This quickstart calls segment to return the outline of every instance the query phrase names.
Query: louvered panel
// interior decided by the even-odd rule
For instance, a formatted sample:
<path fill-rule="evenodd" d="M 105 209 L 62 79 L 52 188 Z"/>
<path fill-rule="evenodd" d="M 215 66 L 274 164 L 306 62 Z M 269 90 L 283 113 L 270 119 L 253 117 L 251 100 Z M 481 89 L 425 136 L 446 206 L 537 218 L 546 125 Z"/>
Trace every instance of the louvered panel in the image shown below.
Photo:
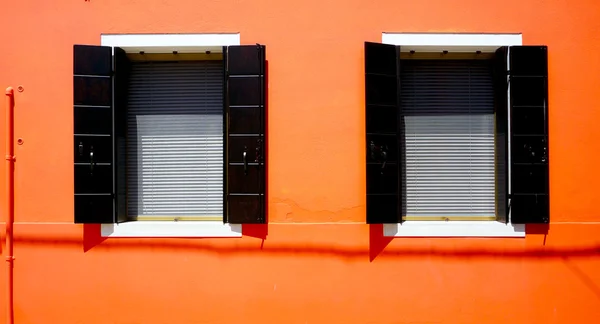
<path fill-rule="evenodd" d="M 456 216 L 479 217 L 495 217 L 495 179 L 494 96 L 491 69 L 489 63 L 484 61 L 405 60 L 401 67 L 402 89 L 401 100 L 403 111 L 405 148 L 404 165 L 406 217 L 449 217 Z"/>
<path fill-rule="evenodd" d="M 113 151 L 113 144 L 114 134 L 112 126 L 113 120 L 113 104 L 114 94 L 112 85 L 115 75 L 112 70 L 113 61 L 110 47 L 87 45 L 73 45 L 73 91 L 74 169 L 74 222 L 86 224 L 105 223 L 113 223 L 119 220 L 115 217 L 114 202 Z M 113 71 L 121 76 L 121 69 Z"/>
<path fill-rule="evenodd" d="M 129 216 L 177 216 L 222 217 L 223 213 L 223 130 L 222 99 L 223 78 L 221 61 L 206 61 L 188 62 L 142 62 L 133 64 L 131 76 L 127 123 L 128 152 L 127 163 L 128 210 Z"/>

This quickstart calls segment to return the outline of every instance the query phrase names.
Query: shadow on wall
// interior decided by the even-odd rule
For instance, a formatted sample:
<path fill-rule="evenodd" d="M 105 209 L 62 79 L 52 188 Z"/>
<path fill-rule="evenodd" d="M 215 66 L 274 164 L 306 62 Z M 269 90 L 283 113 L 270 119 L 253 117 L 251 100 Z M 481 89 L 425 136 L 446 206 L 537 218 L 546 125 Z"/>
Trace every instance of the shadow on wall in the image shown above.
<path fill-rule="evenodd" d="M 588 275 L 578 266 L 574 263 L 567 257 L 563 257 L 563 262 L 566 267 L 574 274 L 579 278 L 582 283 L 600 299 L 600 287 L 598 287 L 592 278 Z"/>
<path fill-rule="evenodd" d="M 92 250 L 105 251 L 117 249 L 128 250 L 151 249 L 158 252 L 171 252 L 175 250 L 193 252 L 212 253 L 216 255 L 236 255 L 313 257 L 334 258 L 345 260 L 368 260 L 372 262 L 378 257 L 384 260 L 399 258 L 436 258 L 453 259 L 476 258 L 481 260 L 490 259 L 560 259 L 571 272 L 600 299 L 600 290 L 594 278 L 581 269 L 577 263 L 573 262 L 575 258 L 588 260 L 592 257 L 600 257 L 600 244 L 577 247 L 566 247 L 558 248 L 539 245 L 527 247 L 522 240 L 515 244 L 495 244 L 486 246 L 488 239 L 479 240 L 483 244 L 471 244 L 467 247 L 458 247 L 454 244 L 430 244 L 432 239 L 428 239 L 426 244 L 414 244 L 419 239 L 383 237 L 383 225 L 369 225 L 369 247 L 346 248 L 322 244 L 281 244 L 276 242 L 265 244 L 268 225 L 244 225 L 243 236 L 262 239 L 259 247 L 253 239 L 228 238 L 224 241 L 236 240 L 236 244 L 223 245 L 223 240 L 200 238 L 107 238 L 100 236 L 100 225 L 84 225 L 83 236 L 62 237 L 55 235 L 18 235 L 15 239 L 15 243 L 21 245 L 44 245 L 64 247 L 83 248 L 84 252 Z M 528 234 L 538 233 L 547 234 L 547 225 L 528 227 Z M 395 239 L 405 244 L 401 246 L 387 247 Z"/>
<path fill-rule="evenodd" d="M 387 246 L 394 238 L 394 237 L 383 236 L 384 231 L 383 230 L 383 224 L 370 224 L 369 227 L 369 261 L 373 262 L 377 256 L 381 254 Z"/>
<path fill-rule="evenodd" d="M 83 239 L 78 242 L 83 245 L 83 252 L 86 252 L 106 241 L 109 238 L 101 236 L 100 224 L 83 224 Z M 262 250 L 266 239 L 269 232 L 269 228 L 268 224 L 247 224 L 242 227 L 242 236 L 251 237 L 261 239 L 260 250 Z M 128 246 L 149 247 L 154 247 L 155 245 L 146 243 L 145 240 L 157 240 L 157 238 L 127 238 L 111 238 L 109 242 L 118 242 L 117 246 L 130 247 Z M 216 239 L 208 237 L 196 237 L 192 238 L 159 238 L 158 240 L 165 240 L 178 242 L 181 240 L 191 240 L 196 242 L 185 244 L 175 244 L 170 247 L 173 248 L 183 247 L 184 248 L 195 247 L 198 245 L 197 240 Z M 24 243 L 45 243 L 43 242 L 71 245 L 75 240 L 67 239 L 60 240 L 56 239 L 52 240 L 40 238 L 40 241 L 33 238 L 26 238 L 18 241 Z M 137 243 L 132 245 L 124 244 L 128 240 L 134 239 Z M 169 246 L 168 242 L 167 244 L 161 242 L 159 246 Z M 229 240 L 236 238 L 225 238 Z"/>
<path fill-rule="evenodd" d="M 236 238 L 227 238 L 226 241 L 235 240 L 236 244 L 223 244 L 224 240 L 201 238 L 108 238 L 100 236 L 100 225 L 92 224 L 86 224 L 83 228 L 83 236 L 63 237 L 49 235 L 26 235 L 22 234 L 15 237 L 15 243 L 22 245 L 54 245 L 82 247 L 84 252 L 95 250 L 121 249 L 132 250 L 139 249 L 196 251 L 226 255 L 273 255 L 305 257 L 321 256 L 330 258 L 349 259 L 363 259 L 372 262 L 377 258 L 404 258 L 408 257 L 447 258 L 500 258 L 511 259 L 534 258 L 550 258 L 561 259 L 600 256 L 600 244 L 577 247 L 564 247 L 532 246 L 528 247 L 523 244 L 511 245 L 486 245 L 487 239 L 482 239 L 482 244 L 471 245 L 467 247 L 458 247 L 454 244 L 445 245 L 429 244 L 414 244 L 417 239 L 413 238 L 400 238 L 384 237 L 382 225 L 369 225 L 369 246 L 364 248 L 356 247 L 340 247 L 323 244 L 282 244 L 274 242 L 270 244 L 266 237 L 269 225 L 244 225 L 243 237 L 252 237 L 261 239 L 261 244 L 257 246 L 256 241 Z M 408 243 L 402 246 L 387 247 L 394 240 Z M 429 243 L 436 239 L 428 238 Z"/>

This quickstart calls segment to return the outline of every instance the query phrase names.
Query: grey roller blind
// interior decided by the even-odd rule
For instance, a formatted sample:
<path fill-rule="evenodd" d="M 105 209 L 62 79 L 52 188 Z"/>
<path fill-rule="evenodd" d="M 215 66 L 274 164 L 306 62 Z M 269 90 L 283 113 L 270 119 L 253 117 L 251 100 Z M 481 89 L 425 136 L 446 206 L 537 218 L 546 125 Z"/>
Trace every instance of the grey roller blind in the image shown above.
<path fill-rule="evenodd" d="M 223 77 L 221 61 L 183 61 L 179 62 L 146 62 L 134 63 L 132 67 L 127 117 L 127 196 L 129 216 L 178 216 L 223 217 L 223 125 L 222 100 Z"/>
<path fill-rule="evenodd" d="M 406 216 L 427 217 L 495 217 L 494 144 L 494 104 L 491 68 L 490 62 L 482 60 L 403 60 L 401 76 L 402 84 L 401 102 L 405 127 L 405 196 Z"/>

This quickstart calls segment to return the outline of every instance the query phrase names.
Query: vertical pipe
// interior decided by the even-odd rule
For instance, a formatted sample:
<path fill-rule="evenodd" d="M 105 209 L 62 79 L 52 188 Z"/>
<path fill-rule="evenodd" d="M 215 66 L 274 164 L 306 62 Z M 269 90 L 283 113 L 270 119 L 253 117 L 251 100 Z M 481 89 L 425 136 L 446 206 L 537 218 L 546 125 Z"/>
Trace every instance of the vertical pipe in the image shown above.
<path fill-rule="evenodd" d="M 14 152 L 14 92 L 12 88 L 8 87 L 5 92 L 6 96 L 6 153 L 5 157 L 6 161 L 6 187 L 7 199 L 6 204 L 7 208 L 6 213 L 7 217 L 6 224 L 6 247 L 7 253 L 6 257 L 7 265 L 7 301 L 6 324 L 14 324 L 13 289 L 13 265 L 14 261 L 13 250 L 13 233 L 14 211 L 14 165 L 15 161 Z"/>

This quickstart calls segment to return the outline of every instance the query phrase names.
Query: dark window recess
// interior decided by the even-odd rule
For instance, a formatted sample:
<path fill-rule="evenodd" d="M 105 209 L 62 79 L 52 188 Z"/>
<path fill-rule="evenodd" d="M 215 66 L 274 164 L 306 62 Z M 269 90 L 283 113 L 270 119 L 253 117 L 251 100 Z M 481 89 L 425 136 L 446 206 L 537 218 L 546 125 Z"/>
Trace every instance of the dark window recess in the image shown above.
<path fill-rule="evenodd" d="M 266 154 L 265 150 L 266 110 L 266 46 L 258 45 L 251 45 L 223 47 L 223 52 L 225 80 L 224 103 L 225 128 L 224 139 L 225 145 L 224 168 L 224 223 L 266 223 Z"/>
<path fill-rule="evenodd" d="M 547 46 L 512 46 L 509 51 L 510 73 L 511 144 L 511 223 L 549 223 L 549 185 L 548 88 Z"/>
<path fill-rule="evenodd" d="M 132 66 L 123 49 L 119 48 L 114 48 L 114 64 L 115 68 L 114 83 L 114 142 L 113 150 L 115 165 L 114 171 L 115 187 L 116 192 L 115 195 L 115 217 L 117 222 L 122 222 L 133 219 L 127 215 L 127 172 L 126 168 L 127 156 L 127 145 L 126 141 L 127 131 L 127 114 L 129 87 Z"/>
<path fill-rule="evenodd" d="M 367 223 L 396 223 L 401 222 L 400 175 L 400 137 L 402 124 L 399 120 L 400 109 L 399 102 L 399 74 L 400 70 L 399 47 L 383 44 L 365 42 L 365 73 L 366 151 L 366 197 Z"/>
<path fill-rule="evenodd" d="M 508 131 L 508 98 L 507 94 L 508 86 L 508 81 L 507 58 L 508 47 L 501 47 L 496 52 L 493 61 L 494 103 L 494 108 L 496 116 L 495 121 L 495 173 L 495 205 L 496 219 L 501 222 L 507 223 L 509 219 L 508 213 L 509 209 L 508 204 Z"/>

